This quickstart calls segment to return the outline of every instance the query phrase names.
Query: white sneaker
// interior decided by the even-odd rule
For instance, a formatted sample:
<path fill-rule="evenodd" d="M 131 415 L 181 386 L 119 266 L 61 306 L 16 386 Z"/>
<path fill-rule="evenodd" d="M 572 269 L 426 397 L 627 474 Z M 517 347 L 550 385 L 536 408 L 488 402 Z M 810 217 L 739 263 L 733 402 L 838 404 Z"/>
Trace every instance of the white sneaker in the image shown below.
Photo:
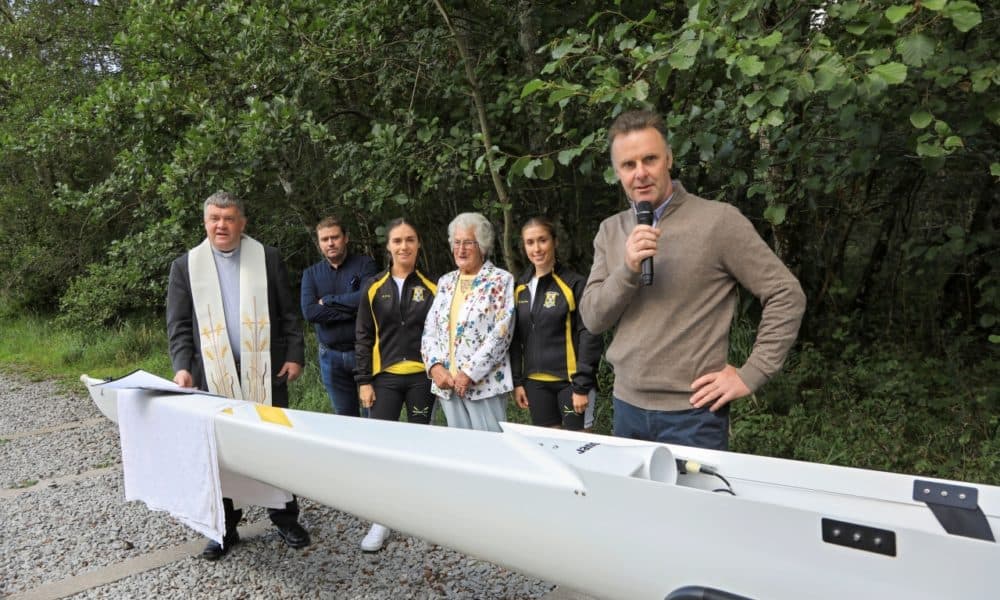
<path fill-rule="evenodd" d="M 377 552 L 382 549 L 383 545 L 391 530 L 377 523 L 373 523 L 368 533 L 362 541 L 360 545 L 363 552 Z"/>

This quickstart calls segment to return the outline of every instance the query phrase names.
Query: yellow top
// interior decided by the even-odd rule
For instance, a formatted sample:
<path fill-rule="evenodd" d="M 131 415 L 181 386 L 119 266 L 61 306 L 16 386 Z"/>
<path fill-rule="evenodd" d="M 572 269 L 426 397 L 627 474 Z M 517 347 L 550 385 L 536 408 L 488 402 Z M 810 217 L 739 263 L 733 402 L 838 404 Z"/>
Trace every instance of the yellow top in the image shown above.
<path fill-rule="evenodd" d="M 454 354 L 456 333 L 459 315 L 461 309 L 470 294 L 472 289 L 472 285 L 475 275 L 460 275 L 452 301 L 450 310 L 449 325 L 449 363 L 451 366 L 450 371 L 453 376 L 458 372 Z"/>

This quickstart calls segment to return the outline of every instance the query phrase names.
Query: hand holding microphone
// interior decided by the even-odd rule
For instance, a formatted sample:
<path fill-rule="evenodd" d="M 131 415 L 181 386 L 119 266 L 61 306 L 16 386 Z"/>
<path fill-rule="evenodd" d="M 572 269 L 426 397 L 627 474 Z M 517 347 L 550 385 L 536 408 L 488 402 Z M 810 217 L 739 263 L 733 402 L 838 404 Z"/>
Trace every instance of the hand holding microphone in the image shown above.
<path fill-rule="evenodd" d="M 641 274 L 641 285 L 647 286 L 652 284 L 653 278 L 653 257 L 656 253 L 658 238 L 660 234 L 659 230 L 654 229 L 637 227 L 630 235 L 626 243 L 626 261 L 630 269 Z M 653 217 L 653 210 L 651 204 L 645 200 L 635 204 L 638 225 L 646 225 L 652 227 Z"/>

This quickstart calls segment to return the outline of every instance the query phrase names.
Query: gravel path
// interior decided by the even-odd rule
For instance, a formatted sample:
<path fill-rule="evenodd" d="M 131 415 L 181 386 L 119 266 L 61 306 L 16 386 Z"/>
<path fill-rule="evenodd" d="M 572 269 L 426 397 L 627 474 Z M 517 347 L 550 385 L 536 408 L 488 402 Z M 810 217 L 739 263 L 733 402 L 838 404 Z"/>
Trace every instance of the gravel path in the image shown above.
<path fill-rule="evenodd" d="M 0 373 L 0 596 L 29 597 L 117 598 L 165 597 L 170 598 L 514 598 L 571 597 L 552 592 L 552 585 L 417 539 L 394 533 L 382 553 L 364 554 L 357 548 L 369 525 L 353 516 L 303 498 L 301 523 L 312 533 L 313 545 L 303 550 L 290 550 L 268 524 L 263 509 L 250 509 L 241 528 L 252 532 L 227 558 L 215 564 L 192 556 L 201 548 L 200 536 L 163 513 L 151 512 L 141 502 L 124 503 L 117 426 L 103 418 L 84 391 L 66 394 L 51 382 L 30 383 Z M 161 556 L 173 556 L 150 569 L 134 566 Z M 86 583 L 100 575 L 107 581 L 97 584 Z"/>

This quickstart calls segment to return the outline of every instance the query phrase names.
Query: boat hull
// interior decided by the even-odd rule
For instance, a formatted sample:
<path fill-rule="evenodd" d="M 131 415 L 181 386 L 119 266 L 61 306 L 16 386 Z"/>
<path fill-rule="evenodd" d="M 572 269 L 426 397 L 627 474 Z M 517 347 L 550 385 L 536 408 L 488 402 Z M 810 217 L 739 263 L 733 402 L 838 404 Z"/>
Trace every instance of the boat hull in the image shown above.
<path fill-rule="evenodd" d="M 240 402 L 230 414 L 218 414 L 215 423 L 220 468 L 253 478 L 394 529 L 602 598 L 663 598 L 688 585 L 716 589 L 747 598 L 995 598 L 999 584 L 1000 546 L 993 542 L 946 533 L 926 504 L 912 500 L 915 477 L 652 443 L 508 424 L 501 434 L 284 410 L 289 426 L 261 419 L 252 404 Z M 891 532 L 896 551 L 891 555 L 824 540 L 824 522 L 848 523 L 845 535 Z M 991 530 L 1000 529 L 1000 487 L 977 485 L 978 503 Z M 676 457 L 715 467 L 730 481 L 735 495 L 711 491 L 724 486 L 715 476 L 676 473 Z M 113 393 L 92 385 L 89 389 L 104 414 L 114 419 Z"/>

